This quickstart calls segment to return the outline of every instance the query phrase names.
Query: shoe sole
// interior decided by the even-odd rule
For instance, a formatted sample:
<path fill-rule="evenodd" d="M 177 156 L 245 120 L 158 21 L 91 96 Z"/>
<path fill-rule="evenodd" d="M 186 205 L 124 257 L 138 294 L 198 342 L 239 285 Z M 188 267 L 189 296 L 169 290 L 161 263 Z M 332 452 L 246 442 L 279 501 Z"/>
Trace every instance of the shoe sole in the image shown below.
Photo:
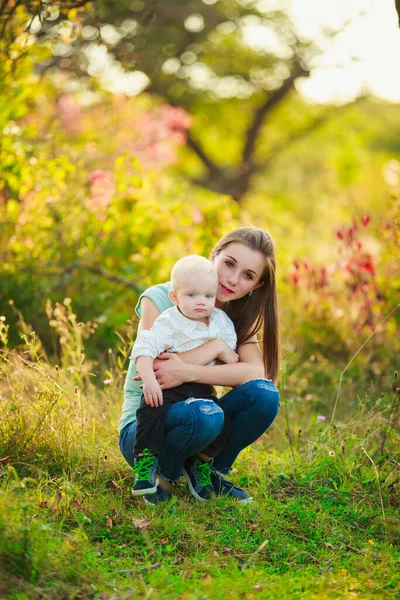
<path fill-rule="evenodd" d="M 159 479 L 157 477 L 155 487 L 151 488 L 144 489 L 138 490 L 131 489 L 132 495 L 136 497 L 137 496 L 141 496 L 155 494 L 157 491 L 157 487 L 159 483 Z"/>
<path fill-rule="evenodd" d="M 182 469 L 183 474 L 188 486 L 189 490 L 195 499 L 199 500 L 200 501 L 207 501 L 207 499 L 203 498 L 197 494 L 197 493 L 193 487 L 190 477 L 185 468 Z"/>

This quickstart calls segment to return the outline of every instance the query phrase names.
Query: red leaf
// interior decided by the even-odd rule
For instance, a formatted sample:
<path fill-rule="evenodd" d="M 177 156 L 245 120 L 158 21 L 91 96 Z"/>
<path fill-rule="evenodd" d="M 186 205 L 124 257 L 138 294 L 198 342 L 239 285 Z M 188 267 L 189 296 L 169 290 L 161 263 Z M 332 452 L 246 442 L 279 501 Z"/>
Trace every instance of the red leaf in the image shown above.
<path fill-rule="evenodd" d="M 363 216 L 361 220 L 362 224 L 364 227 L 368 227 L 369 224 L 371 219 L 370 220 L 370 216 L 367 214 Z"/>
<path fill-rule="evenodd" d="M 164 545 L 168 543 L 169 539 L 168 537 L 165 537 L 160 540 L 161 545 Z"/>

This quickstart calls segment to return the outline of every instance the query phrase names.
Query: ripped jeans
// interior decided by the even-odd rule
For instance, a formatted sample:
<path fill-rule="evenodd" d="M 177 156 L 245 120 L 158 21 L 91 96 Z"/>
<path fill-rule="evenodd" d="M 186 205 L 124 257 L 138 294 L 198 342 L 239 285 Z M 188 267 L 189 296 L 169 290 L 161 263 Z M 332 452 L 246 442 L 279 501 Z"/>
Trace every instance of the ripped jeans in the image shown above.
<path fill-rule="evenodd" d="M 223 474 L 229 474 L 230 469 L 239 453 L 262 435 L 274 421 L 279 409 L 279 392 L 271 380 L 257 379 L 245 383 L 229 391 L 220 400 L 231 421 L 231 432 L 224 449 L 214 460 L 214 467 Z M 171 481 L 177 481 L 180 476 L 184 460 L 201 452 L 222 432 L 224 423 L 224 411 L 214 402 L 199 399 L 174 404 L 168 411 L 166 421 L 166 433 L 164 450 L 158 457 L 161 474 Z M 124 457 L 130 465 L 134 465 L 134 447 L 136 428 L 136 421 L 126 425 L 120 432 L 119 447 Z"/>

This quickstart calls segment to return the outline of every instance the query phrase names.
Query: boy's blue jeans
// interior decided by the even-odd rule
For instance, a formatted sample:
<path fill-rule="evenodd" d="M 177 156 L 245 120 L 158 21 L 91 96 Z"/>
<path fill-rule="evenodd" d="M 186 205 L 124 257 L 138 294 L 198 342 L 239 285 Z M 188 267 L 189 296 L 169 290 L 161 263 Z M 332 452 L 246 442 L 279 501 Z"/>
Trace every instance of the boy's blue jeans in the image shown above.
<path fill-rule="evenodd" d="M 177 481 L 180 477 L 183 464 L 186 459 L 203 451 L 223 430 L 224 414 L 222 409 L 211 400 L 190 399 L 171 406 L 168 411 L 166 422 L 166 434 L 164 452 L 158 457 L 161 474 L 170 481 Z M 230 439 L 222 452 L 214 460 L 214 467 L 223 474 L 228 474 L 232 465 L 240 452 L 260 437 L 274 421 L 279 409 L 279 392 L 271 381 L 263 379 L 253 380 L 234 388 L 220 399 L 231 420 L 232 429 Z M 127 425 L 120 431 L 119 448 L 130 466 L 135 465 L 133 452 L 136 428 L 136 421 Z"/>

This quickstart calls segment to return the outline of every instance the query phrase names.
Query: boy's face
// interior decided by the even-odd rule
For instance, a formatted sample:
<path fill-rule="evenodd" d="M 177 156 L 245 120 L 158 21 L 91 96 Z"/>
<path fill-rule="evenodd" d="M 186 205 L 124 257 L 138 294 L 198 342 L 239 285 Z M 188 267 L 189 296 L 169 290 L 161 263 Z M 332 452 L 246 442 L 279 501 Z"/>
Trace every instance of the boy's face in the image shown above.
<path fill-rule="evenodd" d="M 183 315 L 190 319 L 203 321 L 209 317 L 215 306 L 218 283 L 217 278 L 211 274 L 201 278 L 194 276 L 187 276 L 184 281 L 180 282 L 179 286 L 176 292 L 170 291 L 170 299 L 178 306 Z"/>

